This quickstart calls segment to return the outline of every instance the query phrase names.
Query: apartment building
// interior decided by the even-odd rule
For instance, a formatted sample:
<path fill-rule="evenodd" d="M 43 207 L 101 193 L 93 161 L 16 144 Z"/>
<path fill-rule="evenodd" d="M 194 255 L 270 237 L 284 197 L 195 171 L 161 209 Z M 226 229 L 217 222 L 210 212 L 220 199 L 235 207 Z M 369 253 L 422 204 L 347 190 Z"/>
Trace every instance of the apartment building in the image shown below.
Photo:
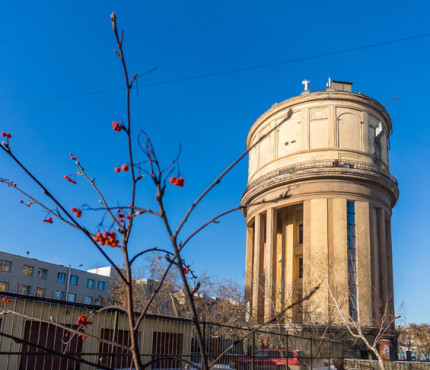
<path fill-rule="evenodd" d="M 43 298 L 49 298 L 57 300 L 95 305 L 103 305 L 109 297 L 111 289 L 111 280 L 113 277 L 113 269 L 110 267 L 106 267 L 85 271 L 70 267 L 37 260 L 33 258 L 29 258 L 11 254 L 4 252 L 0 252 L 0 292 L 7 292 Z"/>

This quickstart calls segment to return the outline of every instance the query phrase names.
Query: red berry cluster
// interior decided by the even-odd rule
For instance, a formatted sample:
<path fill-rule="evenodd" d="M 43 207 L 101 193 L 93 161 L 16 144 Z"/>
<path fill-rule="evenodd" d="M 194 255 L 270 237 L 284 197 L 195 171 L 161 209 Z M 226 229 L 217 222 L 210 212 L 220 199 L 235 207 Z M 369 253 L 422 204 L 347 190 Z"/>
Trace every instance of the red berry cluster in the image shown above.
<path fill-rule="evenodd" d="M 121 124 L 115 121 L 112 122 L 113 130 L 115 131 L 119 131 L 117 132 L 121 131 Z"/>
<path fill-rule="evenodd" d="M 9 133 L 3 132 L 1 132 L 1 136 L 3 137 L 7 137 L 5 138 L 11 139 L 12 137 L 13 136 Z"/>
<path fill-rule="evenodd" d="M 81 217 L 82 213 L 82 211 L 81 210 L 76 208 L 77 207 L 73 207 L 72 206 L 71 211 L 74 212 L 76 217 L 79 218 Z"/>
<path fill-rule="evenodd" d="M 188 274 L 190 271 L 189 266 L 190 268 L 190 265 L 186 265 L 186 267 L 183 267 L 183 270 L 184 274 Z"/>
<path fill-rule="evenodd" d="M 16 186 L 16 184 L 12 181 L 11 180 L 8 184 L 8 187 L 12 186 Z"/>
<path fill-rule="evenodd" d="M 68 181 L 74 184 L 76 184 L 76 181 L 72 180 L 69 176 L 65 175 L 64 174 L 64 178 Z"/>
<path fill-rule="evenodd" d="M 120 171 L 121 173 L 121 169 L 125 172 L 127 172 L 129 170 L 129 166 L 126 164 L 124 164 L 120 167 L 115 167 L 115 172 L 119 173 Z"/>
<path fill-rule="evenodd" d="M 7 303 L 10 303 L 11 301 L 11 300 L 4 297 L 2 300 Z"/>
<path fill-rule="evenodd" d="M 98 232 L 96 236 L 93 239 L 94 242 L 98 243 L 103 246 L 104 245 L 111 246 L 109 247 L 115 248 L 113 247 L 118 247 L 119 243 L 119 240 L 118 240 L 115 232 L 107 232 L 107 231 L 102 234 L 101 232 Z"/>
<path fill-rule="evenodd" d="M 70 159 L 74 161 L 78 160 L 77 159 L 74 155 L 73 153 L 69 153 Z"/>
<path fill-rule="evenodd" d="M 88 321 L 86 316 L 84 315 L 82 315 L 78 317 L 78 319 L 77 324 L 80 325 L 84 326 L 88 325 L 92 325 L 92 321 Z"/>
<path fill-rule="evenodd" d="M 51 223 L 52 225 L 53 221 L 51 217 L 48 217 L 46 220 L 45 217 L 42 221 L 44 222 Z"/>
<path fill-rule="evenodd" d="M 169 180 L 169 182 L 173 184 L 175 186 L 184 187 L 184 178 L 180 177 L 179 178 L 175 177 L 171 177 Z"/>

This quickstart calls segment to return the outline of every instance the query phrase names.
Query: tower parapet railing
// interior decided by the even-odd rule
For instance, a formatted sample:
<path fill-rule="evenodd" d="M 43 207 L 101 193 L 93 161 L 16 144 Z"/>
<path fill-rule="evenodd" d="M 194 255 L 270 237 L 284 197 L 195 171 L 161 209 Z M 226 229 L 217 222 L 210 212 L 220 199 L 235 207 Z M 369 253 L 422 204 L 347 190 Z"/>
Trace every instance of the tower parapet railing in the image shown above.
<path fill-rule="evenodd" d="M 296 163 L 273 170 L 266 173 L 250 183 L 243 192 L 243 197 L 251 190 L 255 188 L 260 184 L 268 180 L 281 176 L 288 176 L 288 180 L 294 180 L 309 176 L 330 175 L 336 176 L 347 175 L 356 175 L 361 176 L 366 174 L 383 176 L 381 177 L 393 185 L 391 187 L 397 198 L 398 194 L 398 183 L 396 178 L 385 168 L 381 165 L 366 162 L 350 160 L 325 159 L 323 160 L 315 160 Z"/>

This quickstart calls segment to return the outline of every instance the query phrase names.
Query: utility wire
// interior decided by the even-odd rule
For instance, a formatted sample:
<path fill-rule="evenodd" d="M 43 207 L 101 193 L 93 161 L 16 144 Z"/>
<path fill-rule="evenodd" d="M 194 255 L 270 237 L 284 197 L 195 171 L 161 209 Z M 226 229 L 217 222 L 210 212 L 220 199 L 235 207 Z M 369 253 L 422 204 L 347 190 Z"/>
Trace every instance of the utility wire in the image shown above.
<path fill-rule="evenodd" d="M 270 67 L 302 61 L 314 59 L 318 58 L 346 53 L 366 49 L 378 47 L 391 44 L 403 42 L 426 37 L 430 37 L 430 33 L 423 34 L 389 41 L 381 42 L 353 48 L 344 49 L 336 51 L 328 52 L 304 57 L 296 58 L 270 63 L 234 69 L 228 70 L 181 78 L 151 83 L 143 84 L 143 86 L 152 86 L 172 83 L 204 78 L 221 75 L 234 73 Z"/>
<path fill-rule="evenodd" d="M 396 137 L 400 138 L 401 139 L 405 140 L 418 144 L 426 146 L 430 146 L 430 143 L 426 143 L 424 142 L 412 139 L 402 136 L 396 133 L 395 136 Z"/>
<path fill-rule="evenodd" d="M 411 163 L 413 163 L 413 161 L 407 160 L 401 155 L 399 151 L 394 149 L 394 151 L 402 161 L 406 164 L 409 171 L 428 188 L 430 189 L 430 187 L 426 180 L 421 176 L 420 176 L 418 171 L 415 170 Z"/>
<path fill-rule="evenodd" d="M 416 35 L 408 37 L 392 40 L 366 45 L 357 47 L 344 49 L 302 57 L 296 58 L 270 63 L 244 67 L 233 69 L 197 75 L 174 79 L 142 84 L 139 86 L 155 86 L 187 81 L 206 78 L 223 75 L 236 73 L 259 69 L 267 68 L 282 65 L 303 61 L 352 52 L 398 43 L 429 37 L 430 33 L 423 33 L 425 34 Z M 100 90 L 74 94 L 66 95 L 29 100 L 6 103 L 0 103 L 0 106 L 39 102 L 45 101 L 65 99 L 85 96 L 101 94 L 125 90 L 125 88 L 113 88 L 111 89 Z"/>

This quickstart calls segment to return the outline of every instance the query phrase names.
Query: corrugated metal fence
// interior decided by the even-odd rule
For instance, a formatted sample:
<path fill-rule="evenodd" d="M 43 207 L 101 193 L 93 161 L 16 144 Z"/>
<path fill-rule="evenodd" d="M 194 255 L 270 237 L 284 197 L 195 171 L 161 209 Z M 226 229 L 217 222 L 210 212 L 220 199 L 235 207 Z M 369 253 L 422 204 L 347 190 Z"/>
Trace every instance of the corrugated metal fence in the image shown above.
<path fill-rule="evenodd" d="M 124 313 L 109 309 L 94 315 L 100 307 L 11 294 L 4 295 L 0 294 L 0 307 L 3 312 L 0 316 L 0 368 L 5 370 L 90 369 L 100 368 L 113 369 L 129 369 L 132 364 L 131 355 L 127 348 L 129 344 L 129 334 L 127 318 Z M 201 328 L 209 361 L 216 361 L 215 368 L 271 369 L 335 366 L 342 362 L 344 353 L 342 343 L 323 339 L 316 339 L 269 330 L 253 332 L 248 328 L 241 328 L 213 323 L 201 323 Z M 201 360 L 199 346 L 190 320 L 163 316 L 148 315 L 141 323 L 138 335 L 143 362 L 153 369 L 166 369 L 199 368 Z M 67 328 L 78 330 L 78 318 L 83 315 L 93 323 L 75 334 L 69 332 Z M 220 355 L 229 348 L 228 352 L 221 357 Z M 247 335 L 246 339 L 242 341 L 238 340 Z M 2 298 L 10 299 L 5 303 Z M 120 346 L 113 345 L 109 342 L 114 342 Z"/>

